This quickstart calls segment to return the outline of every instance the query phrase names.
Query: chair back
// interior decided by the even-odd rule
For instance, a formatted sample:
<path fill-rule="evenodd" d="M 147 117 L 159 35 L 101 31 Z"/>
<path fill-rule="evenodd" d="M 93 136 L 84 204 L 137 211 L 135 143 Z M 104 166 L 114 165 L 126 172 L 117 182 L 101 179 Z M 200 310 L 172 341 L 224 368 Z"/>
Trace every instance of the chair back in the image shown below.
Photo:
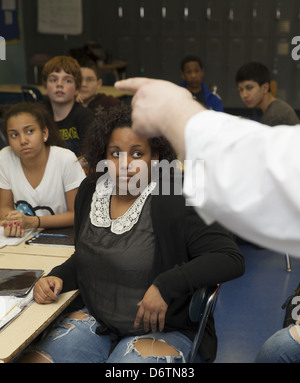
<path fill-rule="evenodd" d="M 43 99 L 43 97 L 40 91 L 40 90 L 35 87 L 30 86 L 26 85 L 22 85 L 21 90 L 22 88 L 23 101 L 28 102 L 35 102 L 42 101 Z"/>
<path fill-rule="evenodd" d="M 214 311 L 217 299 L 218 294 L 220 289 L 220 284 L 214 286 L 208 287 L 204 287 L 197 290 L 193 295 L 190 303 L 189 310 L 189 315 L 190 319 L 194 322 L 199 322 L 199 324 L 197 332 L 193 342 L 192 349 L 188 362 L 190 363 L 194 362 L 196 356 L 200 346 L 202 340 L 206 325 L 209 314 Z"/>

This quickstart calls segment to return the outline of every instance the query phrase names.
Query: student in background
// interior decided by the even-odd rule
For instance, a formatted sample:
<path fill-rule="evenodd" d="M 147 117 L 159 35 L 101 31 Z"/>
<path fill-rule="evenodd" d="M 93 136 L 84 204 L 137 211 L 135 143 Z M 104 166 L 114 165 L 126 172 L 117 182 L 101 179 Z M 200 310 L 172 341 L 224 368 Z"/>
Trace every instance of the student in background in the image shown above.
<path fill-rule="evenodd" d="M 98 90 L 101 90 L 102 82 L 100 70 L 96 64 L 96 63 L 90 60 L 86 60 L 82 62 L 81 61 L 80 65 L 82 76 L 82 83 L 79 94 L 76 100 L 92 110 L 94 114 L 98 110 L 100 113 L 102 109 L 106 111 L 110 108 L 117 105 L 121 105 L 121 101 L 113 96 L 106 95 Z"/>
<path fill-rule="evenodd" d="M 80 67 L 78 63 L 74 58 L 67 56 L 57 56 L 48 61 L 43 68 L 42 77 L 50 103 L 46 105 L 51 111 L 56 122 L 62 139 L 67 142 L 69 148 L 79 157 L 81 153 L 80 146 L 88 127 L 92 122 L 94 118 L 93 113 L 88 109 L 79 104 L 75 100 L 79 93 L 81 85 L 82 79 Z"/>
<path fill-rule="evenodd" d="M 109 113 L 101 115 L 101 120 L 88 132 L 86 157 L 90 167 L 87 179 L 81 185 L 75 201 L 75 217 L 76 251 L 68 261 L 51 271 L 47 277 L 41 279 L 34 287 L 35 302 L 42 304 L 50 303 L 57 299 L 57 293 L 79 288 L 85 306 L 83 310 L 64 315 L 22 361 L 41 362 L 75 362 L 113 363 L 126 362 L 147 363 L 172 361 L 182 363 L 188 357 L 198 324 L 190 322 L 188 311 L 191 295 L 197 288 L 227 281 L 242 275 L 244 271 L 244 260 L 239 250 L 227 231 L 217 224 L 207 227 L 191 207 L 186 207 L 184 197 L 171 193 L 163 193 L 162 182 L 166 182 L 166 178 L 153 177 L 153 171 L 158 161 L 171 162 L 176 158 L 174 151 L 164 138 L 149 139 L 138 137 L 131 128 L 131 109 L 125 106 L 111 109 Z M 213 319 L 210 315 L 199 352 L 198 361 L 211 361 L 215 358 L 217 342 Z"/>
<path fill-rule="evenodd" d="M 299 124 L 299 120 L 293 108 L 284 101 L 277 98 L 271 93 L 271 75 L 269 69 L 263 64 L 256 62 L 249 62 L 251 63 L 244 64 L 238 71 L 236 75 L 236 83 L 242 100 L 248 108 L 260 108 L 263 114 L 260 122 L 266 125 L 272 126 L 283 125 L 295 125 Z"/>
<path fill-rule="evenodd" d="M 205 73 L 203 64 L 200 58 L 194 55 L 188 55 L 182 60 L 181 65 L 181 73 L 183 81 L 182 86 L 187 88 L 192 94 L 194 99 L 198 101 L 208 108 L 217 111 L 224 111 L 223 106 L 221 98 L 217 94 L 212 92 L 202 81 Z"/>
<path fill-rule="evenodd" d="M 0 151 L 0 214 L 1 224 L 4 228 L 5 235 L 10 236 L 23 237 L 25 229 L 44 227 L 45 228 L 74 226 L 74 201 L 79 186 L 85 175 L 75 155 L 70 150 L 58 146 L 61 142 L 56 126 L 52 118 L 43 105 L 34 103 L 20 103 L 12 106 L 6 113 L 4 119 L 4 125 L 9 145 Z"/>
<path fill-rule="evenodd" d="M 262 346 L 257 355 L 254 363 L 300 363 L 300 322 L 299 307 L 300 285 L 299 283 L 298 286 L 292 294 L 286 301 L 282 308 L 286 308 L 286 312 L 282 329 L 279 330 L 268 338 Z"/>

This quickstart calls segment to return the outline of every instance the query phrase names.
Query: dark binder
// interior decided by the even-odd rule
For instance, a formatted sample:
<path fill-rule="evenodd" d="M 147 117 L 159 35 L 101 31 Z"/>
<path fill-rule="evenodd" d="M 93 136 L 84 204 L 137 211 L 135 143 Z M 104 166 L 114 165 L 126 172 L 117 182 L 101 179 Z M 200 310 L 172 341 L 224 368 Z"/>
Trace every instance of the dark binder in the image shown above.
<path fill-rule="evenodd" d="M 22 297 L 29 293 L 31 289 L 36 282 L 43 274 L 45 270 L 21 269 L 10 269 L 0 268 L 0 295 L 13 295 L 17 297 Z"/>
<path fill-rule="evenodd" d="M 44 229 L 39 233 L 35 234 L 29 239 L 25 243 L 29 245 L 51 246 L 66 247 L 74 247 L 74 227 L 68 227 L 66 228 L 62 228 Z"/>

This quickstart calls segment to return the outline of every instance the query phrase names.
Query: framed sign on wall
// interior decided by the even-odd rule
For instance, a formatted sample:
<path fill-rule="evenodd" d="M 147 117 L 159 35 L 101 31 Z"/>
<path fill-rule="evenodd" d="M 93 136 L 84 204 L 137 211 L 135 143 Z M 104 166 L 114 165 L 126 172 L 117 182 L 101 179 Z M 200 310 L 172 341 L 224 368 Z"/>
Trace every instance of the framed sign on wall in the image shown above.
<path fill-rule="evenodd" d="M 38 0 L 38 32 L 48 34 L 77 35 L 82 34 L 83 28 L 82 5 L 82 0 Z"/>
<path fill-rule="evenodd" d="M 1 27 L 0 34 L 3 39 L 5 39 L 6 43 L 20 42 L 21 38 L 20 29 L 19 0 L 0 0 L 0 25 Z"/>

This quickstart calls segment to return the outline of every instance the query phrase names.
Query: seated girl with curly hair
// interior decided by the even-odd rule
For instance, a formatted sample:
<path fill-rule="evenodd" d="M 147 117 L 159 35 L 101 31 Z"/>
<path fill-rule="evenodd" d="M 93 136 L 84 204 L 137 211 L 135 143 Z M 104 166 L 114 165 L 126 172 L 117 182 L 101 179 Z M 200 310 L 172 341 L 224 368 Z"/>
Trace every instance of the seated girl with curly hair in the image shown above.
<path fill-rule="evenodd" d="M 131 107 L 123 106 L 112 110 L 106 115 L 101 115 L 87 135 L 85 158 L 89 166 L 87 179 L 80 186 L 75 203 L 75 253 L 63 264 L 53 269 L 48 276 L 39 280 L 34 287 L 34 299 L 41 304 L 47 304 L 59 299 L 59 293 L 79 288 L 84 305 L 82 309 L 62 316 L 44 338 L 24 355 L 23 361 L 40 362 L 94 362 L 99 363 L 144 362 L 184 362 L 188 358 L 197 327 L 189 318 L 188 309 L 192 294 L 200 287 L 222 283 L 241 276 L 244 271 L 244 260 L 239 250 L 227 232 L 217 224 L 207 227 L 191 207 L 187 207 L 183 195 L 162 195 L 159 191 L 159 179 L 151 180 L 151 167 L 155 165 L 154 161 L 173 161 L 176 157 L 168 142 L 162 138 L 145 139 L 137 136 L 131 128 Z M 216 355 L 217 341 L 212 315 L 208 321 L 197 361 L 213 361 Z M 137 193 L 129 193 L 129 185 L 134 176 L 137 180 Z M 103 175 L 97 172 L 106 159 L 108 168 Z M 148 178 L 145 186 L 142 181 L 144 171 Z"/>

